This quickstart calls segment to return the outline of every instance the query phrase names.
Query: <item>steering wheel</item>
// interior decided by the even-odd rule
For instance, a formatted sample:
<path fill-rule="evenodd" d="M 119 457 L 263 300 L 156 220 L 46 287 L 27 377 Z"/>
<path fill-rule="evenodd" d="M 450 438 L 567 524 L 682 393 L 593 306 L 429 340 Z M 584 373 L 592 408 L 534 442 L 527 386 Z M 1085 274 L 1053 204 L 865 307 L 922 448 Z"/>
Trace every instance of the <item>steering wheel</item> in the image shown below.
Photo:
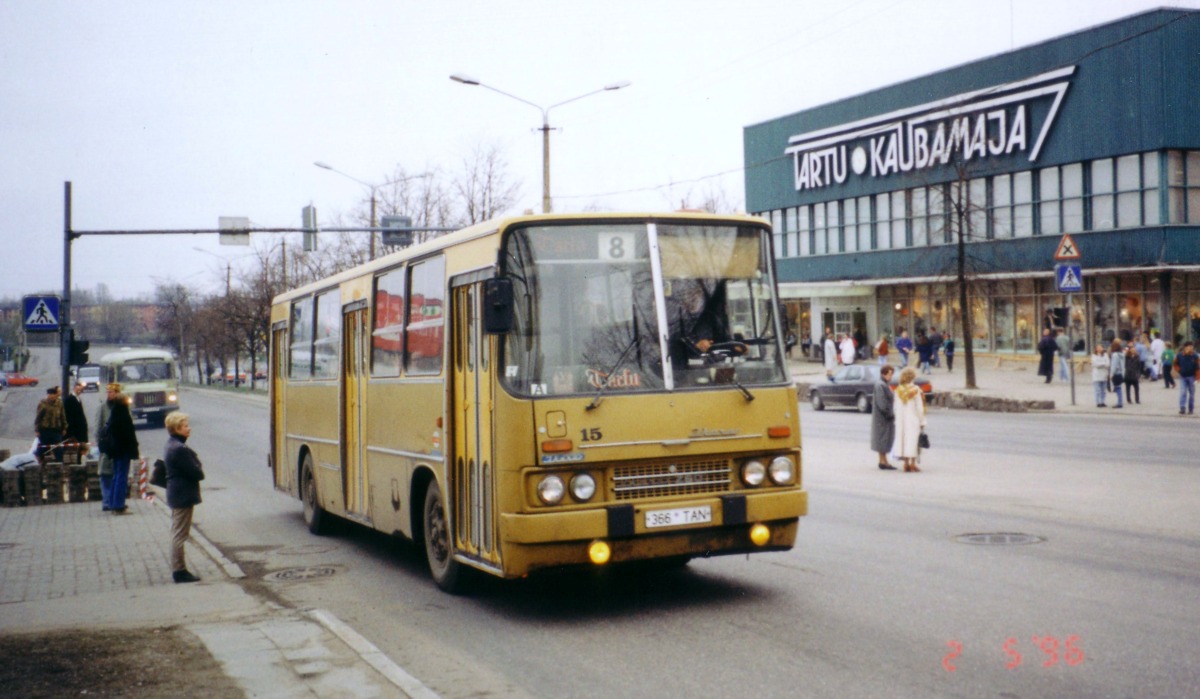
<path fill-rule="evenodd" d="M 739 357 L 745 355 L 748 351 L 748 345 L 744 342 L 736 340 L 712 344 L 704 354 L 711 357 L 722 358 Z"/>

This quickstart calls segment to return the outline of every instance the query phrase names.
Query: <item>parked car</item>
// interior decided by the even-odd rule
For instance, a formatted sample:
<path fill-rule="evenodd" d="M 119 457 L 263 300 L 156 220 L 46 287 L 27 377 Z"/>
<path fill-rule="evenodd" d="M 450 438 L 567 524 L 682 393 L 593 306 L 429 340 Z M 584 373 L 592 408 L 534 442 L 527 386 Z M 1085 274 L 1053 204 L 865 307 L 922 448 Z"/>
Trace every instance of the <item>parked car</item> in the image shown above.
<path fill-rule="evenodd" d="M 871 364 L 856 364 L 841 367 L 822 384 L 814 384 L 809 390 L 809 400 L 815 410 L 823 410 L 827 407 L 855 407 L 859 412 L 870 413 L 872 409 L 872 401 L 874 386 L 879 380 L 879 366 Z M 923 392 L 927 399 L 932 392 L 932 385 L 928 378 L 919 375 L 914 382 Z M 890 384 L 894 390 L 898 383 L 899 370 L 893 374 Z"/>
<path fill-rule="evenodd" d="M 16 372 L 8 372 L 5 377 L 8 386 L 12 387 L 19 386 L 38 386 L 38 380 L 22 373 Z"/>

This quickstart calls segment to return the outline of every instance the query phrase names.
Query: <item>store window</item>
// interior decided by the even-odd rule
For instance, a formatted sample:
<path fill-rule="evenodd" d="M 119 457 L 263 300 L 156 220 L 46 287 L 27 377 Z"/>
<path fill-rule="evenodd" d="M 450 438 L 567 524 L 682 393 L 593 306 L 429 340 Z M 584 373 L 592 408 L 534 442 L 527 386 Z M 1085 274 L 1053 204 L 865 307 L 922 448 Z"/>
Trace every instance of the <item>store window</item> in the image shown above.
<path fill-rule="evenodd" d="M 813 206 L 813 253 L 816 255 L 822 255 L 826 254 L 830 251 L 827 245 L 828 235 L 826 223 L 826 204 L 819 203 Z"/>
<path fill-rule="evenodd" d="M 875 249 L 892 249 L 892 225 L 890 204 L 892 195 L 888 193 L 875 194 L 875 224 L 876 240 Z"/>
<path fill-rule="evenodd" d="M 1012 179 L 1012 175 L 997 175 L 992 182 L 991 215 L 992 237 L 999 239 L 1013 238 Z"/>
<path fill-rule="evenodd" d="M 1143 198 L 1141 176 L 1142 169 L 1139 155 L 1135 154 L 1116 158 L 1115 169 L 1116 197 L 1116 226 L 1123 228 L 1134 227 L 1142 225 L 1142 202 Z"/>
<path fill-rule="evenodd" d="M 871 197 L 867 196 L 857 197 L 857 228 L 858 250 L 865 251 L 874 249 L 877 247 L 872 240 L 871 231 L 872 220 L 871 209 Z"/>
<path fill-rule="evenodd" d="M 1157 225 L 1161 223 L 1160 168 L 1160 161 L 1161 157 L 1159 153 L 1147 153 L 1142 156 L 1143 215 L 1145 225 Z"/>
<path fill-rule="evenodd" d="M 811 206 L 799 206 L 797 211 L 798 221 L 799 256 L 808 256 L 813 254 L 813 235 L 811 225 Z"/>
<path fill-rule="evenodd" d="M 1169 151 L 1168 156 L 1168 203 L 1170 223 L 1200 223 L 1200 151 Z"/>
<path fill-rule="evenodd" d="M 1064 165 L 1061 169 L 1062 215 L 1062 232 L 1078 232 L 1084 230 L 1084 203 L 1083 166 L 1079 163 Z"/>
<path fill-rule="evenodd" d="M 1033 234 L 1034 222 L 1033 213 L 1034 209 L 1033 202 L 1033 173 L 1028 171 L 1015 173 L 1013 177 L 1013 228 L 1015 237 L 1027 237 Z"/>
<path fill-rule="evenodd" d="M 1055 235 L 1062 232 L 1060 180 L 1059 182 L 1060 171 L 1058 167 L 1049 167 L 1041 170 L 1038 175 L 1039 197 L 1039 226 L 1038 230 L 1041 235 Z"/>
<path fill-rule="evenodd" d="M 1114 188 L 1113 176 L 1114 178 L 1113 162 L 1112 158 L 1098 159 L 1091 162 L 1090 167 L 1092 199 L 1091 214 L 1091 230 L 1107 230 L 1115 227 Z"/>
<path fill-rule="evenodd" d="M 785 238 L 785 256 L 792 257 L 798 255 L 797 210 L 793 207 L 789 207 L 785 212 L 784 230 L 786 231 Z"/>
<path fill-rule="evenodd" d="M 974 178 L 967 183 L 967 221 L 967 232 L 970 240 L 978 240 L 989 239 L 994 236 L 988 226 L 987 180 L 983 178 Z M 947 226 L 943 240 L 947 243 L 955 242 L 953 226 Z"/>
<path fill-rule="evenodd" d="M 909 205 L 908 207 L 909 197 L 906 191 L 900 190 L 891 193 L 892 243 L 892 248 L 901 248 L 910 245 L 910 235 L 908 221 Z"/>
<path fill-rule="evenodd" d="M 829 253 L 845 252 L 845 244 L 841 223 L 840 201 L 831 201 L 826 203 L 826 218 L 828 245 Z"/>
<path fill-rule="evenodd" d="M 844 236 L 844 252 L 854 252 L 859 249 L 857 232 L 858 216 L 856 202 L 854 198 L 844 200 L 843 213 L 843 222 L 845 231 Z"/>
<path fill-rule="evenodd" d="M 927 245 L 929 240 L 928 207 L 928 189 L 924 187 L 919 187 L 911 190 L 912 233 L 910 247 L 923 247 Z"/>
<path fill-rule="evenodd" d="M 1016 294 L 1014 298 L 1015 316 L 1015 349 L 1019 352 L 1028 352 L 1033 350 L 1040 336 L 1041 326 L 1037 313 L 1035 289 L 1032 280 L 1025 279 L 1016 281 Z"/>

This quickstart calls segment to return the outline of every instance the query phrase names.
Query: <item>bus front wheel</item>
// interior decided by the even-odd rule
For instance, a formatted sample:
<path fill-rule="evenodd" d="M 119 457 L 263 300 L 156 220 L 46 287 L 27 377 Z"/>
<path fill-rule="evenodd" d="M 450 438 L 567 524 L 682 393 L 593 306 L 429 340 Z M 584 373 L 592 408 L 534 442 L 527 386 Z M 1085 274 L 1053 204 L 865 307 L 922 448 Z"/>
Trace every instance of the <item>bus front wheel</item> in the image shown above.
<path fill-rule="evenodd" d="M 454 559 L 451 537 L 442 496 L 437 481 L 430 483 L 426 492 L 423 512 L 424 540 L 426 554 L 432 578 L 439 588 L 447 592 L 456 593 L 463 589 L 465 573 L 462 564 Z"/>
<path fill-rule="evenodd" d="M 304 520 L 310 532 L 315 535 L 323 535 L 330 532 L 330 516 L 319 504 L 318 494 L 311 454 L 306 454 L 302 466 L 301 484 Z"/>

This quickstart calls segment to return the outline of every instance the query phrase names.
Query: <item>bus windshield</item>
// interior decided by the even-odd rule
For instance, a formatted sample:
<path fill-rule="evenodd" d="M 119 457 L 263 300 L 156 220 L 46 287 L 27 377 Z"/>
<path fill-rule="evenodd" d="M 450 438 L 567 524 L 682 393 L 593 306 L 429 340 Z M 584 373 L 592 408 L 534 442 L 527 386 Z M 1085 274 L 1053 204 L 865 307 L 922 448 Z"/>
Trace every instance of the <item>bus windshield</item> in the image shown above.
<path fill-rule="evenodd" d="M 123 384 L 154 382 L 169 380 L 173 378 L 172 364 L 164 361 L 146 361 L 148 362 L 129 363 L 119 366 L 117 372 L 117 381 Z"/>
<path fill-rule="evenodd" d="M 639 224 L 606 224 L 523 227 L 506 237 L 503 272 L 514 282 L 515 323 L 504 341 L 504 382 L 512 392 L 527 395 L 558 395 L 673 390 L 726 384 L 743 386 L 785 381 L 785 374 L 766 229 L 746 225 L 677 223 Z"/>

